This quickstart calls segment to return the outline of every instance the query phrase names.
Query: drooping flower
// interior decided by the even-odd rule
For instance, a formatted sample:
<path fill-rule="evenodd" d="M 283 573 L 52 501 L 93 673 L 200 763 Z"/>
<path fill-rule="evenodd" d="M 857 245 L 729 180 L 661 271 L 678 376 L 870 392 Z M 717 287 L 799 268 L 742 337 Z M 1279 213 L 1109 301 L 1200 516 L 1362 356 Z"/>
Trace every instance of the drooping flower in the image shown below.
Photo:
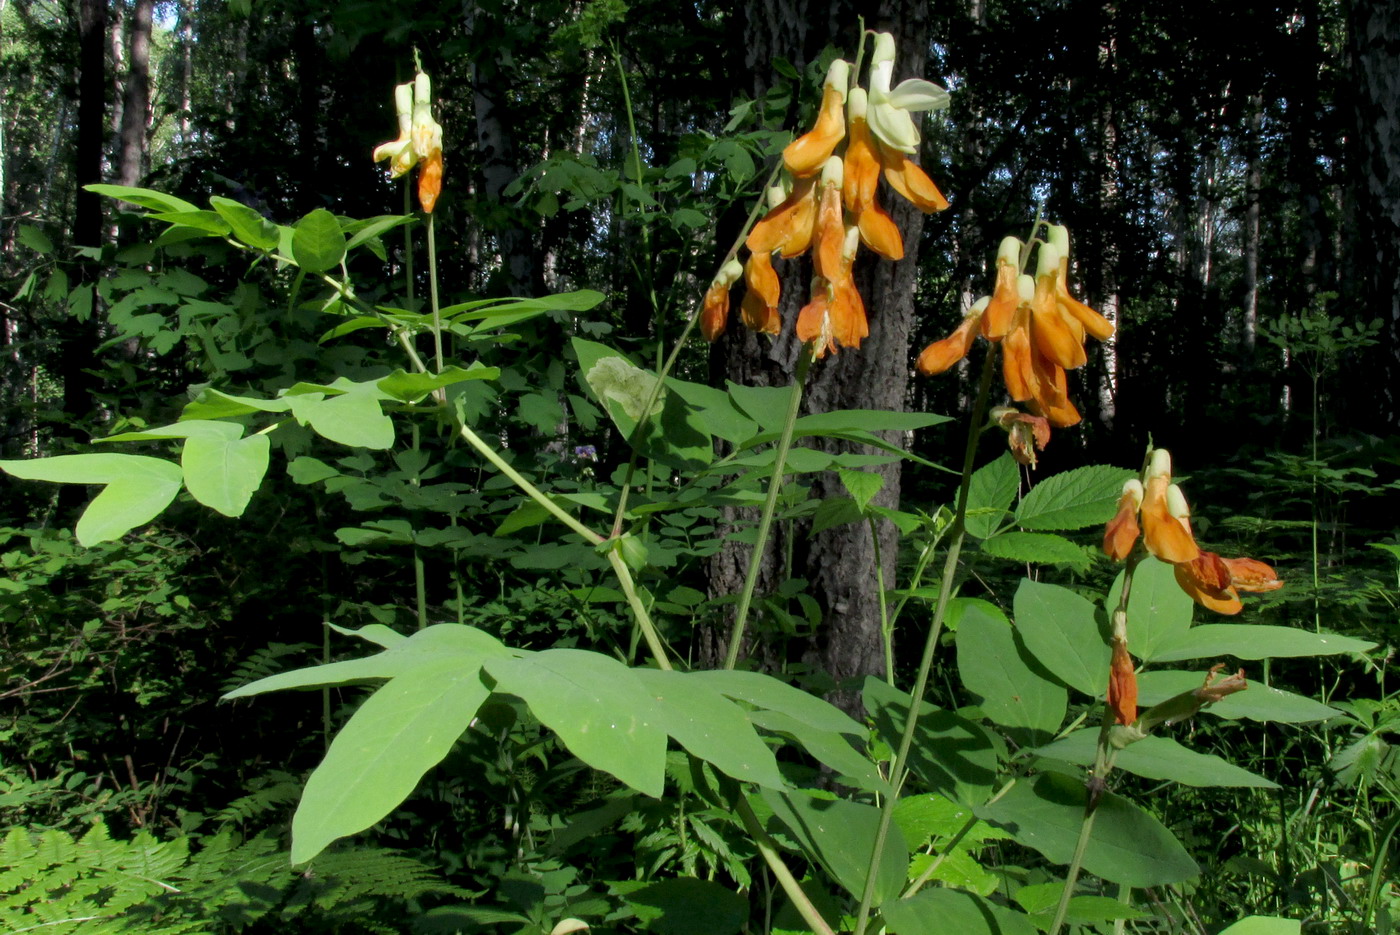
<path fill-rule="evenodd" d="M 1063 227 L 1050 226 L 1048 239 L 1039 245 L 1036 277 L 1018 273 L 1026 246 L 1014 237 L 1004 238 L 998 249 L 995 292 L 981 307 L 978 331 L 991 342 L 1001 342 L 1003 378 L 1012 400 L 1027 403 L 1033 414 L 1045 418 L 1052 426 L 1065 427 L 1076 424 L 1081 418 L 1069 397 L 1066 370 L 1080 368 L 1087 360 L 1083 345 L 1086 334 L 1104 338 L 1112 333 L 1113 326 L 1087 306 L 1071 309 L 1064 300 L 1069 294 L 1062 282 L 1067 265 L 1068 233 Z M 925 375 L 947 370 L 971 349 L 972 336 L 967 318 L 951 338 L 931 344 L 920 356 L 918 368 Z"/>
<path fill-rule="evenodd" d="M 812 130 L 790 143 L 783 151 L 784 165 L 793 176 L 800 178 L 814 174 L 821 169 L 845 136 L 846 122 L 843 111 L 846 102 L 850 76 L 850 64 L 837 58 L 830 65 L 824 82 L 822 103 L 816 123 Z"/>
<path fill-rule="evenodd" d="M 908 155 L 917 152 L 919 135 L 910 113 L 947 106 L 948 92 L 927 81 L 912 78 L 891 89 L 895 45 L 890 34 L 876 34 L 868 91 L 854 85 L 851 65 L 839 59 L 831 64 L 824 81 L 822 103 L 814 127 L 783 149 L 784 179 L 767 193 L 768 209 L 744 240 L 750 255 L 744 266 L 747 290 L 740 307 L 744 323 L 752 329 L 776 335 L 781 329 L 779 278 L 773 264 L 773 254 L 789 260 L 810 252 L 813 270 L 809 300 L 798 313 L 796 333 L 820 357 L 847 347 L 856 349 L 869 330 L 864 302 L 854 282 L 853 269 L 860 244 L 891 261 L 904 258 L 904 242 L 898 227 L 876 194 L 881 176 L 897 191 L 925 212 L 947 208 L 947 200 Z M 724 328 L 708 326 L 719 307 L 716 294 L 708 293 L 701 331 L 713 340 Z M 876 134 L 872 121 L 883 120 L 884 130 Z M 878 100 L 879 117 L 872 116 Z"/>
<path fill-rule="evenodd" d="M 1118 724 L 1131 725 L 1137 720 L 1137 697 L 1138 693 L 1135 667 L 1127 648 L 1126 639 L 1114 638 L 1112 642 L 1112 651 L 1107 699 L 1108 708 L 1113 711 Z"/>
<path fill-rule="evenodd" d="M 1037 464 L 1037 452 L 1043 450 L 1048 445 L 1051 435 L 1050 425 L 1046 418 L 1021 412 L 1011 407 L 995 407 L 990 412 L 991 419 L 1008 433 L 1008 445 L 1013 457 L 1018 463 L 1034 468 Z"/>
<path fill-rule="evenodd" d="M 744 272 L 743 266 L 735 259 L 730 259 L 721 268 L 712 281 L 705 295 L 701 319 L 701 329 L 707 340 L 713 341 L 724 332 L 728 321 L 730 287 Z"/>
<path fill-rule="evenodd" d="M 1200 549 L 1191 530 L 1189 507 L 1179 487 L 1172 482 L 1170 454 L 1164 449 L 1156 449 L 1151 453 L 1144 481 L 1126 481 L 1117 513 L 1105 529 L 1104 552 L 1118 562 L 1128 556 L 1137 540 L 1141 521 L 1141 533 L 1148 551 L 1159 559 L 1172 565 L 1178 585 L 1199 604 L 1218 613 L 1233 615 L 1242 609 L 1238 591 L 1261 592 L 1276 590 L 1284 585 L 1267 563 L 1249 558 L 1223 558 L 1216 553 Z"/>
<path fill-rule="evenodd" d="M 391 178 L 398 178 L 416 165 L 420 165 L 418 184 L 419 201 L 425 213 L 431 214 L 440 195 L 443 174 L 442 127 L 433 119 L 431 109 L 431 83 L 428 75 L 419 71 L 414 81 L 396 87 L 395 98 L 400 138 L 377 146 L 373 154 L 374 162 L 390 159 Z"/>

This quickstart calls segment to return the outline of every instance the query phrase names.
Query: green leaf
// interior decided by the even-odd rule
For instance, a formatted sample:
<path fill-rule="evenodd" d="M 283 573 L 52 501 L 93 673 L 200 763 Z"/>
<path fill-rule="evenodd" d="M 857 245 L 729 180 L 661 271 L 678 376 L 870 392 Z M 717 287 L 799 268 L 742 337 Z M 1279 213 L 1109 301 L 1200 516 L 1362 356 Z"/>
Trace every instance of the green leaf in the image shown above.
<path fill-rule="evenodd" d="M 345 226 L 342 231 L 350 237 L 345 246 L 348 251 L 398 226 L 415 223 L 417 219 L 413 216 L 386 215 L 355 221 Z"/>
<path fill-rule="evenodd" d="M 966 690 L 979 697 L 978 704 L 992 721 L 1002 726 L 1052 734 L 1058 729 L 1066 713 L 1068 691 L 1032 666 L 1005 616 L 993 605 L 981 600 L 958 598 L 949 604 L 949 626 L 956 631 L 956 649 L 958 670 Z"/>
<path fill-rule="evenodd" d="M 1194 627 L 1157 651 L 1153 661 L 1163 662 L 1230 655 L 1241 659 L 1255 659 L 1359 653 L 1375 648 L 1376 643 L 1336 634 L 1311 632 L 1295 628 L 1245 624 L 1202 624 Z"/>
<path fill-rule="evenodd" d="M 816 728 L 782 712 L 762 709 L 758 709 L 747 713 L 748 719 L 755 725 L 786 738 L 801 747 L 814 759 L 831 769 L 839 782 L 882 796 L 892 794 L 890 786 L 872 762 L 862 753 L 854 748 L 845 734 Z"/>
<path fill-rule="evenodd" d="M 880 822 L 880 808 L 838 799 L 820 798 L 799 789 L 787 794 L 763 788 L 759 793 L 777 818 L 803 849 L 826 869 L 829 874 L 855 898 L 860 898 L 863 892 Z M 908 848 L 898 827 L 890 827 L 876 866 L 875 899 L 880 902 L 893 897 L 903 885 L 909 858 Z"/>
<path fill-rule="evenodd" d="M 735 444 L 742 442 L 754 435 L 758 429 L 757 424 L 738 410 L 730 396 L 723 391 L 707 385 L 685 381 L 668 377 L 665 383 L 667 389 L 679 395 L 694 411 L 697 419 L 706 432 Z"/>
<path fill-rule="evenodd" d="M 167 211 L 192 212 L 198 210 L 197 206 L 177 197 L 149 189 L 119 185 L 101 184 L 84 185 L 84 189 L 93 193 L 129 202 L 152 210 Z"/>
<path fill-rule="evenodd" d="M 987 733 L 978 724 L 923 701 L 908 765 L 925 786 L 941 793 L 951 800 L 968 805 L 980 805 L 989 797 L 998 769 L 996 749 Z M 864 706 L 872 717 L 878 735 L 892 749 L 897 749 L 907 721 L 910 702 L 909 695 L 872 676 L 866 678 L 862 694 Z"/>
<path fill-rule="evenodd" d="M 1029 530 L 1070 530 L 1105 524 L 1114 515 L 1124 482 L 1135 475 L 1129 470 L 1108 466 L 1086 466 L 1055 475 L 1034 486 L 1021 502 L 1016 511 L 1016 525 Z"/>
<path fill-rule="evenodd" d="M 1169 780 L 1197 787 L 1244 787 L 1278 789 L 1277 784 L 1229 762 L 1218 756 L 1194 751 L 1167 737 L 1149 736 L 1119 751 L 1115 763 L 1117 767 L 1137 775 L 1156 780 Z M 1033 751 L 1040 755 L 1080 765 L 1091 765 L 1094 761 L 1100 731 L 1096 728 L 1086 728 Z"/>
<path fill-rule="evenodd" d="M 1179 639 L 1191 625 L 1194 603 L 1176 581 L 1172 566 L 1149 556 L 1138 565 L 1134 574 L 1127 612 L 1130 651 L 1144 661 L 1157 661 L 1159 650 Z M 1119 605 L 1123 579 L 1121 572 L 1110 590 L 1105 603 L 1106 610 L 1110 615 Z"/>
<path fill-rule="evenodd" d="M 447 755 L 491 692 L 481 680 L 479 668 L 464 665 L 459 659 L 444 659 L 420 667 L 383 685 L 361 706 L 333 740 L 324 760 L 310 776 L 292 823 L 291 862 L 297 865 L 313 858 L 335 839 L 362 831 L 380 821 L 407 798 L 424 774 Z"/>
<path fill-rule="evenodd" d="M 1027 916 L 1010 909 L 988 902 L 973 894 L 945 888 L 929 888 L 921 891 L 909 898 L 889 900 L 879 905 L 879 911 L 890 935 L 926 935 L 930 933 L 955 933 L 959 935 L 1035 935 L 1036 929 Z"/>
<path fill-rule="evenodd" d="M 1280 690 L 1252 681 L 1245 691 L 1233 694 L 1220 701 L 1202 708 L 1202 712 L 1228 719 L 1243 718 L 1262 722 L 1303 723 L 1327 720 L 1340 714 L 1338 710 L 1306 697 Z M 1201 687 L 1205 673 L 1173 670 L 1160 670 L 1140 673 L 1138 679 L 1140 707 L 1149 707 L 1181 693 Z"/>
<path fill-rule="evenodd" d="M 860 511 L 864 512 L 872 498 L 879 493 L 884 484 L 884 476 L 872 472 L 839 469 L 837 473 L 843 485 Z"/>
<path fill-rule="evenodd" d="M 733 699 L 745 701 L 758 707 L 781 712 L 819 730 L 850 735 L 853 739 L 864 740 L 867 731 L 842 711 L 824 700 L 763 673 L 734 670 L 708 670 L 690 673 L 690 677 L 703 681 L 719 692 Z"/>
<path fill-rule="evenodd" d="M 771 387 L 743 386 L 729 381 L 727 385 L 728 393 L 736 406 L 754 420 L 763 431 L 780 433 L 785 423 L 791 403 L 793 387 Z"/>
<path fill-rule="evenodd" d="M 1104 792 L 1099 802 L 1095 821 L 1083 861 L 1084 869 L 1102 879 L 1135 887 L 1148 887 L 1180 882 L 1196 876 L 1200 870 L 1176 838 L 1149 812 L 1112 792 Z M 1086 790 L 1081 782 L 1057 773 L 1043 773 L 1033 783 L 1023 780 L 995 802 L 975 810 L 977 816 L 1007 829 L 1018 842 L 1034 849 L 1054 863 L 1068 865 L 1073 855 L 1084 817 Z"/>
<path fill-rule="evenodd" d="M 1219 935 L 1301 935 L 1301 921 L 1276 917 L 1248 916 L 1221 931 Z"/>
<path fill-rule="evenodd" d="M 392 421 L 382 410 L 379 399 L 371 384 L 351 384 L 352 391 L 324 398 L 318 393 L 305 393 L 287 396 L 293 415 L 326 439 L 349 446 L 383 450 L 393 446 L 395 435 Z"/>
<path fill-rule="evenodd" d="M 231 441 L 239 439 L 245 431 L 241 425 L 229 422 L 192 419 L 170 425 L 144 429 L 139 431 L 123 433 L 95 440 L 96 443 L 155 440 L 198 437 L 212 440 Z"/>
<path fill-rule="evenodd" d="M 621 895 L 625 903 L 633 907 L 643 921 L 647 921 L 646 930 L 668 935 L 733 935 L 742 929 L 748 917 L 748 899 L 718 883 L 692 878 L 675 878 L 649 884 Z"/>
<path fill-rule="evenodd" d="M 439 374 L 409 373 L 400 369 L 376 381 L 376 386 L 387 395 L 406 403 L 415 403 L 426 397 L 435 389 L 466 381 L 483 379 L 494 380 L 499 378 L 499 369 L 474 363 L 467 370 L 449 365 Z"/>
<path fill-rule="evenodd" d="M 181 456 L 185 485 L 195 499 L 227 516 L 234 517 L 242 515 L 253 493 L 259 488 L 268 467 L 270 444 L 267 435 L 260 434 L 249 437 L 231 440 L 206 437 L 190 437 L 184 445 Z"/>
<path fill-rule="evenodd" d="M 648 716 L 654 700 L 634 672 L 608 656 L 574 649 L 553 649 L 517 658 L 494 659 L 486 662 L 486 671 L 497 681 L 496 690 L 521 696 L 538 719 L 556 733 L 571 753 L 591 766 L 604 771 L 644 794 L 660 798 L 664 790 L 666 735 Z"/>
<path fill-rule="evenodd" d="M 648 710 L 651 720 L 693 755 L 712 764 L 715 768 L 738 780 L 781 789 L 787 786 L 771 750 L 758 736 L 742 710 L 712 687 L 682 672 L 637 669 L 632 672 L 654 701 Z"/>
<path fill-rule="evenodd" d="M 276 227 L 255 210 L 236 201 L 218 196 L 211 196 L 209 200 L 214 209 L 229 225 L 234 236 L 249 245 L 264 251 L 270 251 L 278 247 L 278 236 Z"/>
<path fill-rule="evenodd" d="M 168 461 L 150 457 L 109 453 L 66 455 L 34 460 L 0 461 L 0 469 L 18 478 L 61 483 L 106 484 L 105 488 L 89 504 L 78 521 L 75 532 L 80 544 L 89 546 L 118 538 L 135 527 L 143 525 L 161 513 L 179 492 L 183 477 L 180 467 Z"/>
<path fill-rule="evenodd" d="M 969 534 L 981 539 L 989 538 L 1003 523 L 1019 488 L 1020 476 L 1016 463 L 1009 452 L 1005 452 L 996 460 L 975 471 L 970 481 L 966 519 L 966 529 Z"/>
<path fill-rule="evenodd" d="M 225 236 L 231 232 L 232 228 L 217 212 L 208 210 L 195 210 L 193 211 L 166 211 L 149 214 L 148 218 L 173 225 L 162 236 L 170 235 L 176 232 L 188 232 L 197 235 Z"/>
<path fill-rule="evenodd" d="M 232 396 L 210 388 L 205 388 L 195 400 L 187 404 L 181 416 L 181 421 L 194 420 L 214 420 L 250 414 L 262 411 L 276 413 L 285 412 L 291 409 L 291 401 L 287 399 L 266 400 L 249 397 Z"/>
<path fill-rule="evenodd" d="M 1111 652 L 1097 621 L 1095 605 L 1066 588 L 1023 579 L 1014 597 L 1014 615 L 1017 630 L 1026 647 L 1038 662 L 1064 683 L 1092 697 L 1099 697 L 1106 691 Z"/>
<path fill-rule="evenodd" d="M 40 254 L 46 255 L 52 253 L 54 249 L 54 245 L 51 239 L 38 227 L 28 224 L 21 224 L 16 229 L 16 234 L 19 241 L 28 248 Z"/>
<path fill-rule="evenodd" d="M 325 209 L 317 208 L 306 215 L 295 224 L 291 247 L 292 258 L 301 269 L 310 274 L 319 274 L 335 268 L 340 264 L 347 250 L 346 237 L 336 216 Z"/>
<path fill-rule="evenodd" d="M 1123 919 L 1139 919 L 1150 918 L 1151 914 L 1126 903 L 1106 897 L 1088 896 L 1077 896 L 1070 899 L 1067 908 L 1066 920 L 1072 924 L 1091 925 Z M 1048 930 L 1064 888 L 1063 882 L 1024 886 L 1015 892 L 1015 901 L 1035 917 L 1037 926 L 1042 930 Z"/>
<path fill-rule="evenodd" d="M 472 627 L 455 624 L 439 624 L 417 631 L 411 637 L 394 639 L 372 625 L 354 633 L 376 644 L 390 646 L 386 651 L 371 656 L 331 663 L 280 673 L 257 680 L 225 694 L 223 700 L 231 700 L 271 691 L 395 678 L 449 659 L 464 668 L 479 667 L 484 658 L 512 654 L 496 638 Z"/>
<path fill-rule="evenodd" d="M 983 541 L 980 547 L 984 553 L 1017 562 L 1043 564 L 1066 564 L 1082 571 L 1089 567 L 1090 559 L 1083 549 L 1061 536 L 1045 533 L 1022 532 L 1013 530 L 997 534 Z"/>

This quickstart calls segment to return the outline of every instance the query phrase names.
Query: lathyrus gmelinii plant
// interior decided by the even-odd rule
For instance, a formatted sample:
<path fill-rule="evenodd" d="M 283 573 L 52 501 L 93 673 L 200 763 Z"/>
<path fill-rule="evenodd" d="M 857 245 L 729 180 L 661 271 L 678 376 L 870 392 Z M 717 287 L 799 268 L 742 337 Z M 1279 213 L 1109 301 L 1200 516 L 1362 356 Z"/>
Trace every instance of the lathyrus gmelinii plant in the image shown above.
<path fill-rule="evenodd" d="M 774 257 L 810 257 L 810 286 L 792 328 L 808 348 L 785 400 L 733 386 L 727 392 L 644 370 L 624 354 L 594 342 L 573 342 L 584 386 L 642 457 L 686 468 L 628 502 L 625 485 L 580 493 L 540 489 L 522 452 L 506 457 L 458 393 L 460 383 L 498 376 L 489 364 L 499 323 L 594 307 L 599 293 L 439 304 L 431 226 L 442 183 L 442 140 L 424 74 L 395 92 L 400 137 L 376 150 L 397 178 L 416 166 L 429 246 L 430 305 L 364 302 L 343 260 L 412 215 L 357 221 L 319 210 L 283 227 L 228 199 L 211 199 L 212 212 L 148 189 L 98 189 L 146 208 L 178 238 L 213 237 L 270 263 L 286 281 L 317 283 L 328 343 L 365 328 L 381 329 L 401 348 L 406 366 L 381 377 L 295 382 L 269 398 L 205 389 L 174 424 L 105 440 L 180 447 L 180 458 L 97 453 L 0 464 L 17 477 L 106 485 L 78 526 L 84 542 L 112 538 L 153 520 L 181 490 L 230 516 L 240 516 L 268 470 L 269 436 L 292 422 L 363 454 L 391 451 L 402 423 L 444 425 L 519 492 L 503 504 L 496 484 L 479 489 L 503 548 L 518 528 L 573 557 L 570 582 L 608 569 L 650 657 L 645 664 L 623 649 L 519 648 L 478 627 L 432 621 L 420 573 L 417 629 L 407 635 L 379 624 L 344 633 L 377 647 L 373 654 L 276 674 L 229 693 L 234 699 L 282 688 L 376 683 L 311 772 L 292 824 L 291 860 L 299 863 L 387 818 L 469 731 L 474 749 L 504 742 L 477 718 L 492 699 L 557 738 L 530 750 L 560 771 L 597 770 L 609 804 L 554 816 L 509 841 L 513 873 L 546 887 L 564 863 L 599 898 L 571 903 L 562 891 L 519 913 L 492 891 L 467 908 L 535 927 L 638 926 L 660 914 L 686 930 L 733 933 L 774 917 L 792 931 L 1008 933 L 1138 916 L 1132 889 L 1190 884 L 1201 869 L 1153 812 L 1108 789 L 1110 770 L 1201 785 L 1274 788 L 1274 782 L 1163 736 L 1165 727 L 1198 713 L 1292 722 L 1329 718 L 1333 708 L 1234 675 L 1219 679 L 1216 660 L 1365 651 L 1370 643 L 1276 627 L 1191 623 L 1193 601 L 1227 615 L 1241 610 L 1238 592 L 1279 586 L 1271 568 L 1254 560 L 1221 558 L 1197 546 L 1165 452 L 1152 452 L 1143 475 L 1095 466 L 1044 479 L 1018 498 L 1018 462 L 1032 466 L 1051 435 L 1079 422 L 1067 374 L 1087 363 L 1086 339 L 1110 340 L 1115 327 L 1071 295 L 1068 232 L 1038 223 L 1025 243 L 1009 237 L 998 252 L 993 294 L 973 305 L 956 331 L 918 356 L 918 370 L 936 375 L 987 339 L 951 523 L 918 553 L 908 589 L 880 623 L 893 653 L 898 619 L 939 549 L 945 558 L 913 680 L 867 679 L 864 723 L 775 677 L 738 668 L 756 562 L 740 595 L 715 595 L 735 616 L 725 671 L 679 671 L 689 621 L 657 596 L 673 582 L 651 565 L 644 539 L 660 514 L 754 502 L 751 479 L 732 470 L 734 458 L 777 442 L 754 554 L 761 553 L 794 442 L 802 377 L 825 354 L 857 351 L 870 326 L 850 269 L 861 246 L 889 260 L 904 255 L 901 234 L 881 205 L 881 183 L 927 212 L 948 204 L 914 160 L 921 138 L 913 115 L 945 105 L 946 93 L 919 78 L 892 87 L 894 38 L 876 33 L 866 88 L 844 61 L 829 68 L 815 125 L 786 148 L 767 210 L 741 238 L 748 257 L 724 264 L 694 314 L 709 339 L 727 327 L 729 287 L 744 278 L 743 322 L 766 334 L 782 329 Z M 1104 551 L 1127 567 L 1104 601 L 1028 576 L 1002 606 L 980 598 L 960 556 L 970 540 L 990 559 L 1087 565 L 1086 551 L 1058 533 L 1107 524 Z M 681 881 L 684 847 L 645 865 L 591 849 L 605 827 L 625 841 L 662 811 L 682 827 L 698 806 L 724 830 L 700 841 L 727 870 Z M 800 435 L 834 434 L 902 454 L 868 429 L 929 425 L 937 416 L 822 413 Z M 925 700 L 945 622 L 954 630 L 953 689 L 941 709 Z M 1009 454 L 977 469 L 977 443 L 988 417 L 1008 433 Z M 433 492 L 424 471 L 401 515 L 411 518 Z M 419 551 L 451 537 L 422 535 L 405 520 L 402 541 Z M 482 777 L 483 800 L 505 802 L 507 791 Z M 602 533 L 582 508 L 616 514 Z M 985 849 L 995 839 L 1016 841 L 1027 853 Z M 417 337 L 432 336 L 435 360 L 418 354 Z M 1081 900 L 1114 885 L 1115 902 Z M 1005 390 L 992 396 L 998 356 Z M 1034 864 L 1041 884 L 1013 869 Z M 1103 883 L 1080 884 L 1081 867 Z M 716 438 L 735 452 L 716 457 Z M 830 774 L 817 789 L 813 766 Z"/>

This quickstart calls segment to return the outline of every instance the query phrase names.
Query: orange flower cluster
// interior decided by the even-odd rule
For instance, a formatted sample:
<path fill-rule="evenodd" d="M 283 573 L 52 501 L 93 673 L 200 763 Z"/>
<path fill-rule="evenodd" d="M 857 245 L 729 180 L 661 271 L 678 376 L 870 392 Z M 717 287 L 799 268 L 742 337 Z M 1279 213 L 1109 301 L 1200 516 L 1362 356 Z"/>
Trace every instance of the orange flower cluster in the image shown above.
<path fill-rule="evenodd" d="M 1106 526 L 1103 551 L 1116 562 L 1125 559 L 1141 534 L 1150 553 L 1161 560 L 1173 564 L 1178 585 L 1199 604 L 1218 613 L 1233 615 L 1242 609 L 1238 591 L 1262 592 L 1275 590 L 1283 586 L 1273 569 L 1265 563 L 1251 558 L 1226 558 L 1199 548 L 1190 527 L 1188 505 L 1179 487 L 1172 483 L 1170 454 L 1162 448 L 1152 452 L 1144 483 L 1136 479 L 1126 481 L 1116 515 Z"/>
<path fill-rule="evenodd" d="M 928 346 L 919 357 L 916 368 L 925 375 L 941 374 L 968 354 L 977 335 L 1002 344 L 1003 377 L 1008 392 L 1014 401 L 1028 403 L 1032 412 L 1060 428 L 1074 425 L 1082 418 L 1068 397 L 1066 371 L 1082 367 L 1087 359 L 1083 344 L 1087 335 L 1103 341 L 1114 333 L 1114 325 L 1095 311 L 1072 297 L 1068 290 L 1069 237 L 1066 227 L 1049 225 L 1047 239 L 1039 245 L 1037 276 L 1019 274 L 1025 244 L 1015 237 L 1005 237 L 998 250 L 996 286 L 992 295 L 975 303 L 952 335 Z"/>
<path fill-rule="evenodd" d="M 832 63 L 825 79 L 821 108 L 813 129 L 792 142 L 783 152 L 785 183 L 768 191 L 768 212 L 752 229 L 745 243 L 750 256 L 740 268 L 733 260 L 713 279 L 705 297 L 701 320 L 702 334 L 712 342 L 726 330 L 729 313 L 729 290 L 742 273 L 747 289 L 741 304 L 741 316 L 747 328 L 772 335 L 781 330 L 779 277 L 773 265 L 773 254 L 790 259 L 810 252 L 814 260 L 810 299 L 799 313 L 795 331 L 800 341 L 813 344 L 816 358 L 843 347 L 857 348 L 869 332 L 865 305 L 853 281 L 852 269 L 860 244 L 893 261 L 904 257 L 901 232 L 877 200 L 880 176 L 896 191 L 926 213 L 944 210 L 949 204 L 933 182 L 910 158 L 921 140 L 910 113 L 947 106 L 948 95 L 942 88 L 921 79 L 910 79 L 891 89 L 895 42 L 889 33 L 876 33 L 867 90 L 851 86 L 851 65 L 839 59 Z"/>
<path fill-rule="evenodd" d="M 400 138 L 377 146 L 373 154 L 374 162 L 389 159 L 391 178 L 397 178 L 421 163 L 418 181 L 419 202 L 425 213 L 432 214 L 441 191 L 443 173 L 442 128 L 431 116 L 431 79 L 420 71 L 414 81 L 396 87 L 395 98 Z"/>

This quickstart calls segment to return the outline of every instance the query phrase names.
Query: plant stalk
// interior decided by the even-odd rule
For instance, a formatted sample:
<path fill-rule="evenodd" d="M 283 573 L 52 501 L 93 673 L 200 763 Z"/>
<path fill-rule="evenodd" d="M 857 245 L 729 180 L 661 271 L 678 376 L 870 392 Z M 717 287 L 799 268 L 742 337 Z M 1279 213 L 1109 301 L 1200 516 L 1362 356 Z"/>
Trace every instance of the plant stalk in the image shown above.
<path fill-rule="evenodd" d="M 970 421 L 957 500 L 939 592 L 929 633 L 926 641 L 899 746 L 890 764 L 891 793 L 883 804 L 854 931 L 858 935 L 864 935 L 873 903 L 876 871 L 892 819 L 893 810 L 908 772 L 907 763 L 938 641 L 951 597 L 965 534 L 965 519 L 971 479 L 994 372 L 996 345 L 988 342 L 976 399 Z"/>
<path fill-rule="evenodd" d="M 791 444 L 805 386 L 814 356 L 813 347 L 807 346 L 800 353 L 792 387 L 790 403 L 781 435 L 778 441 L 768 492 L 739 600 L 727 650 L 724 669 L 733 670 L 737 663 L 757 581 L 785 473 L 786 463 Z"/>

